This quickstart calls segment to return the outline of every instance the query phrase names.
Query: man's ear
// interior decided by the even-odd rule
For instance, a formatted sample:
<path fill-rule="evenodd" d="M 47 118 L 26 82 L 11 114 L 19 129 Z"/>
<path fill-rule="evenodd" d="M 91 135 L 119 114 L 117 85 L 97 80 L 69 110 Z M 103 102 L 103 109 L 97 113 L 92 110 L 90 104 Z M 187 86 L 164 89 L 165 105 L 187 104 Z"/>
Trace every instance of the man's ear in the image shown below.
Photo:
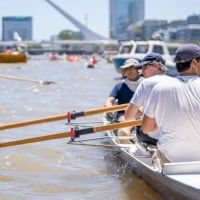
<path fill-rule="evenodd" d="M 191 63 L 191 67 L 190 65 L 191 70 L 195 72 L 196 75 L 198 71 L 199 71 L 198 66 L 198 61 L 195 59 L 193 59 Z"/>
<path fill-rule="evenodd" d="M 192 64 L 197 64 L 197 60 L 196 59 L 192 59 L 192 63 L 191 61 Z"/>

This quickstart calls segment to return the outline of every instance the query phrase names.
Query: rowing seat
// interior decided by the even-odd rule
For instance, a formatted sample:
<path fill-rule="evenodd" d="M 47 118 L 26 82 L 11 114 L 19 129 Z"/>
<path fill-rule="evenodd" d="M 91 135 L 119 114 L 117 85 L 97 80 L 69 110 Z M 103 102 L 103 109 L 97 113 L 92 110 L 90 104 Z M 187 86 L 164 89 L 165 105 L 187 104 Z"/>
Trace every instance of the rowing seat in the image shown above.
<path fill-rule="evenodd" d="M 169 163 L 164 163 L 164 166 L 162 172 L 163 174 L 168 175 L 189 174 L 200 174 L 200 161 L 196 161 L 194 162 L 185 162 Z"/>

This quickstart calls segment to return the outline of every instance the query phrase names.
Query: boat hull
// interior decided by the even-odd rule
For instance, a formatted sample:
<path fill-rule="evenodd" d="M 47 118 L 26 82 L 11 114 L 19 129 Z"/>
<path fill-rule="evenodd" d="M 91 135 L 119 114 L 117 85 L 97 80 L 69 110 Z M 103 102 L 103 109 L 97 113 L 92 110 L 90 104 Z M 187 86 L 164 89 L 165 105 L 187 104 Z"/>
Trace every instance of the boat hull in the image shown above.
<path fill-rule="evenodd" d="M 124 63 L 126 59 L 127 58 L 114 58 L 113 61 L 115 68 L 117 72 L 120 72 L 120 65 L 121 67 Z"/>
<path fill-rule="evenodd" d="M 0 63 L 23 63 L 27 62 L 27 56 L 24 54 L 20 53 L 20 54 L 4 53 L 0 53 Z"/>
<path fill-rule="evenodd" d="M 95 65 L 91 64 L 89 64 L 88 63 L 87 68 L 95 68 Z"/>
<path fill-rule="evenodd" d="M 108 131 L 107 134 L 111 138 L 110 141 L 119 151 L 119 147 L 121 147 L 118 155 L 124 162 L 128 164 L 133 172 L 140 177 L 141 177 L 153 188 L 166 198 L 171 199 L 181 200 L 186 199 L 195 200 L 199 200 L 200 193 L 200 189 L 199 176 L 200 178 L 199 165 L 200 163 L 197 163 L 197 166 L 195 170 L 191 170 L 192 164 L 191 164 L 189 172 L 183 173 L 179 170 L 180 174 L 167 172 L 167 170 L 160 171 L 154 168 L 152 164 L 152 155 L 154 155 L 144 148 L 142 149 L 140 145 L 136 142 L 128 145 L 124 144 L 120 144 L 113 131 Z M 182 180 L 184 178 L 187 180 L 192 179 L 195 184 L 189 184 L 189 181 Z M 131 152 L 131 148 L 135 150 Z"/>
<path fill-rule="evenodd" d="M 172 179 L 171 179 L 159 172 L 155 171 L 150 168 L 149 168 L 142 163 L 137 159 L 136 159 L 131 155 L 126 152 L 127 151 L 122 150 L 119 155 L 122 160 L 126 163 L 128 163 L 132 171 L 138 176 L 143 178 L 151 187 L 157 191 L 166 198 L 169 199 L 184 200 L 182 199 L 199 200 L 200 191 L 196 189 L 187 186 L 181 183 L 178 183 Z"/>

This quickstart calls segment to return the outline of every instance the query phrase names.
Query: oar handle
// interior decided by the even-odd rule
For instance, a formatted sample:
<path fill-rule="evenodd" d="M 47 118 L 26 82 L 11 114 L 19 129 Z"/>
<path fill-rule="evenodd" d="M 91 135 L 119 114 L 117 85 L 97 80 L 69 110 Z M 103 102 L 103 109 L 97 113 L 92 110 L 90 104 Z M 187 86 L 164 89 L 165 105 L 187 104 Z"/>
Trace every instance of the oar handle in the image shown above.
<path fill-rule="evenodd" d="M 118 123 L 111 124 L 102 126 L 96 127 L 94 129 L 95 132 L 93 133 L 104 131 L 111 130 L 119 129 L 127 127 L 131 127 L 140 126 L 142 124 L 142 120 L 133 120 L 135 121 L 130 121 Z"/>
<path fill-rule="evenodd" d="M 117 105 L 109 107 L 105 107 L 101 108 L 93 109 L 86 111 L 77 112 L 73 112 L 71 113 L 71 117 L 72 119 L 76 119 L 77 117 L 88 116 L 97 114 L 109 112 L 118 111 L 126 109 L 129 104 L 120 104 L 122 105 Z"/>

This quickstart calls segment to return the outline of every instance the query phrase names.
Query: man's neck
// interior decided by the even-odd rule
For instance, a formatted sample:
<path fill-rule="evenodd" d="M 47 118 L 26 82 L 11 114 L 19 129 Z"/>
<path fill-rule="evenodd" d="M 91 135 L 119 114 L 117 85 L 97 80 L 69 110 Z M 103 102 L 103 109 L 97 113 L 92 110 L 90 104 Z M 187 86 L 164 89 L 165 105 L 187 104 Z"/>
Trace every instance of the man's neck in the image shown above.
<path fill-rule="evenodd" d="M 196 73 L 190 66 L 190 68 L 184 71 L 180 72 L 179 71 L 180 76 L 191 76 L 196 75 Z"/>
<path fill-rule="evenodd" d="M 197 74 L 190 72 L 185 72 L 187 71 L 183 72 L 179 72 L 179 75 L 182 76 L 192 76 Z"/>
<path fill-rule="evenodd" d="M 127 77 L 130 81 L 136 81 L 141 77 L 139 76 L 135 77 L 134 79 Z"/>

